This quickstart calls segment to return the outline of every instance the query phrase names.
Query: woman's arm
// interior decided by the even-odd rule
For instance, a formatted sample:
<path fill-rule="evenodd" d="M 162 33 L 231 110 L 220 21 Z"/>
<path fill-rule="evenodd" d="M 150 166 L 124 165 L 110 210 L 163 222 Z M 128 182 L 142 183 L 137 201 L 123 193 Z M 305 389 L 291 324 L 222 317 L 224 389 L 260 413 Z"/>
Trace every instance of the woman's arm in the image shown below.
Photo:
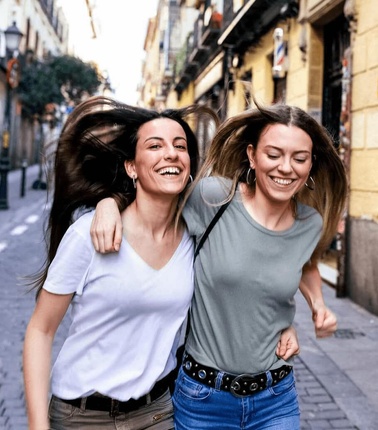
<path fill-rule="evenodd" d="M 97 252 L 106 253 L 119 251 L 120 246 L 122 239 L 122 224 L 120 212 L 116 201 L 112 198 L 105 198 L 98 203 L 96 209 L 92 222 L 90 231 L 94 247 Z"/>
<path fill-rule="evenodd" d="M 322 280 L 318 269 L 317 264 L 309 264 L 304 268 L 300 284 L 300 290 L 307 302 L 312 312 L 312 318 L 314 322 L 316 337 L 323 338 L 331 336 L 337 330 L 337 319 L 334 313 L 325 305 L 322 290 Z M 293 326 L 291 326 L 282 332 L 276 351 L 277 356 L 286 360 L 292 356 L 299 354 L 300 350 L 299 344 L 296 331 Z"/>
<path fill-rule="evenodd" d="M 48 401 L 52 348 L 53 341 L 56 331 L 66 312 L 72 299 L 72 294 L 62 295 L 53 294 L 42 289 L 39 295 L 34 311 L 27 327 L 24 344 L 23 357 L 23 366 L 25 391 L 29 428 L 29 430 L 46 430 L 50 428 L 48 416 Z"/>
<path fill-rule="evenodd" d="M 276 351 L 276 355 L 282 359 L 286 360 L 293 356 L 298 355 L 300 351 L 299 343 L 296 330 L 292 325 L 290 327 L 282 331 L 277 347 Z"/>
<path fill-rule="evenodd" d="M 323 338 L 331 336 L 337 330 L 337 319 L 335 315 L 325 304 L 322 291 L 322 281 L 318 267 L 316 263 L 312 263 L 305 266 L 302 273 L 302 276 L 299 288 L 302 294 L 306 300 L 312 312 L 312 318 L 314 322 L 316 337 L 319 338 Z"/>

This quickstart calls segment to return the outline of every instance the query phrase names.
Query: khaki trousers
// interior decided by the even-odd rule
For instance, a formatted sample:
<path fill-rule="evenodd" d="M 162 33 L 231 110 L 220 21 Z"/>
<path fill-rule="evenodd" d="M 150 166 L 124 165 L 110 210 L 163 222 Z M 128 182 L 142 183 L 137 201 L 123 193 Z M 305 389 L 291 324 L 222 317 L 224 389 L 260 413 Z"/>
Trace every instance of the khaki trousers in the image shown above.
<path fill-rule="evenodd" d="M 129 413 L 121 413 L 115 417 L 110 417 L 109 412 L 80 409 L 68 404 L 53 396 L 52 396 L 49 407 L 50 430 L 66 430 L 75 429 L 86 430 L 141 430 L 145 429 L 158 430 L 169 430 L 174 429 L 173 416 L 173 407 L 170 393 L 168 390 L 165 394 L 150 404 Z"/>

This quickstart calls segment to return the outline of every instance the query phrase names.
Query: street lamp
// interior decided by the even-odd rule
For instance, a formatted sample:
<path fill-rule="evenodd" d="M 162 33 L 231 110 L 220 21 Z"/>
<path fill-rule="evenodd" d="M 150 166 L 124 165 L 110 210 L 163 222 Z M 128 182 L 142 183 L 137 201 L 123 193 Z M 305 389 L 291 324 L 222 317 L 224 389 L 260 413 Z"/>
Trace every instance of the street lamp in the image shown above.
<path fill-rule="evenodd" d="M 11 118 L 11 106 L 12 90 L 18 86 L 19 81 L 20 67 L 18 59 L 13 57 L 18 48 L 23 35 L 14 22 L 4 31 L 6 50 L 6 100 L 4 114 L 0 163 L 0 209 L 8 209 L 8 173 L 10 169 L 9 144 L 10 140 Z"/>

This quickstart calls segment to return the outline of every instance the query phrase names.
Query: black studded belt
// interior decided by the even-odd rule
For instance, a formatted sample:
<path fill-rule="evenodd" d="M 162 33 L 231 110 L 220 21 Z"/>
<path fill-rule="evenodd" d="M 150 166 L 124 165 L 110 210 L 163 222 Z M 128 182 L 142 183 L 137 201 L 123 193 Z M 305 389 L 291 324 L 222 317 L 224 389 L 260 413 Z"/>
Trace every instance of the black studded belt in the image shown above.
<path fill-rule="evenodd" d="M 172 372 L 162 379 L 163 380 L 158 381 L 149 393 L 136 400 L 132 399 L 124 402 L 104 396 L 92 395 L 86 398 L 84 409 L 102 411 L 108 411 L 110 416 L 114 417 L 119 415 L 121 413 L 128 413 L 136 410 L 156 400 L 167 391 L 171 382 L 172 378 L 175 378 L 175 374 Z M 82 402 L 82 398 L 77 398 L 68 400 L 64 399 L 58 399 L 64 402 L 81 409 Z"/>
<path fill-rule="evenodd" d="M 243 374 L 237 375 L 226 373 L 224 373 L 221 381 L 220 389 L 224 391 L 228 391 L 237 397 L 241 397 L 255 394 L 267 388 L 267 372 L 257 374 Z M 190 355 L 185 353 L 182 367 L 184 372 L 190 377 L 210 387 L 215 388 L 218 374 L 223 373 L 219 370 L 200 364 Z M 272 377 L 272 381 L 271 385 L 274 386 L 288 375 L 292 370 L 292 366 L 284 365 L 279 368 L 269 371 Z"/>

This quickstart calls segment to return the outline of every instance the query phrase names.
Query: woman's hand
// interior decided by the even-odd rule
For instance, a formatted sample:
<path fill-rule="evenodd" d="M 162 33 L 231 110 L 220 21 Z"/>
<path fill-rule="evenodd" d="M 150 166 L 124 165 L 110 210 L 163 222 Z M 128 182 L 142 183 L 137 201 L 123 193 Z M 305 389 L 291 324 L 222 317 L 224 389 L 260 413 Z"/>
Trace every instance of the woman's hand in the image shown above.
<path fill-rule="evenodd" d="M 112 198 L 107 198 L 100 201 L 97 205 L 94 217 L 91 226 L 90 232 L 95 250 L 101 253 L 106 253 L 119 251 L 122 238 L 122 225 L 121 216 L 116 201 Z"/>
<path fill-rule="evenodd" d="M 291 357 L 299 354 L 300 350 L 299 343 L 296 330 L 292 325 L 290 327 L 282 331 L 280 339 L 277 346 L 276 353 L 277 356 L 285 360 L 289 359 Z"/>
<path fill-rule="evenodd" d="M 334 334 L 337 328 L 337 318 L 335 314 L 328 308 L 322 304 L 318 308 L 314 307 L 313 312 L 312 318 L 314 322 L 315 329 L 315 333 L 317 338 L 323 338 L 328 337 Z"/>
<path fill-rule="evenodd" d="M 306 300 L 312 312 L 312 318 L 314 325 L 316 338 L 323 338 L 331 336 L 337 330 L 337 320 L 336 316 L 325 304 L 322 289 L 322 281 L 317 264 L 308 264 L 304 267 L 299 288 Z"/>

